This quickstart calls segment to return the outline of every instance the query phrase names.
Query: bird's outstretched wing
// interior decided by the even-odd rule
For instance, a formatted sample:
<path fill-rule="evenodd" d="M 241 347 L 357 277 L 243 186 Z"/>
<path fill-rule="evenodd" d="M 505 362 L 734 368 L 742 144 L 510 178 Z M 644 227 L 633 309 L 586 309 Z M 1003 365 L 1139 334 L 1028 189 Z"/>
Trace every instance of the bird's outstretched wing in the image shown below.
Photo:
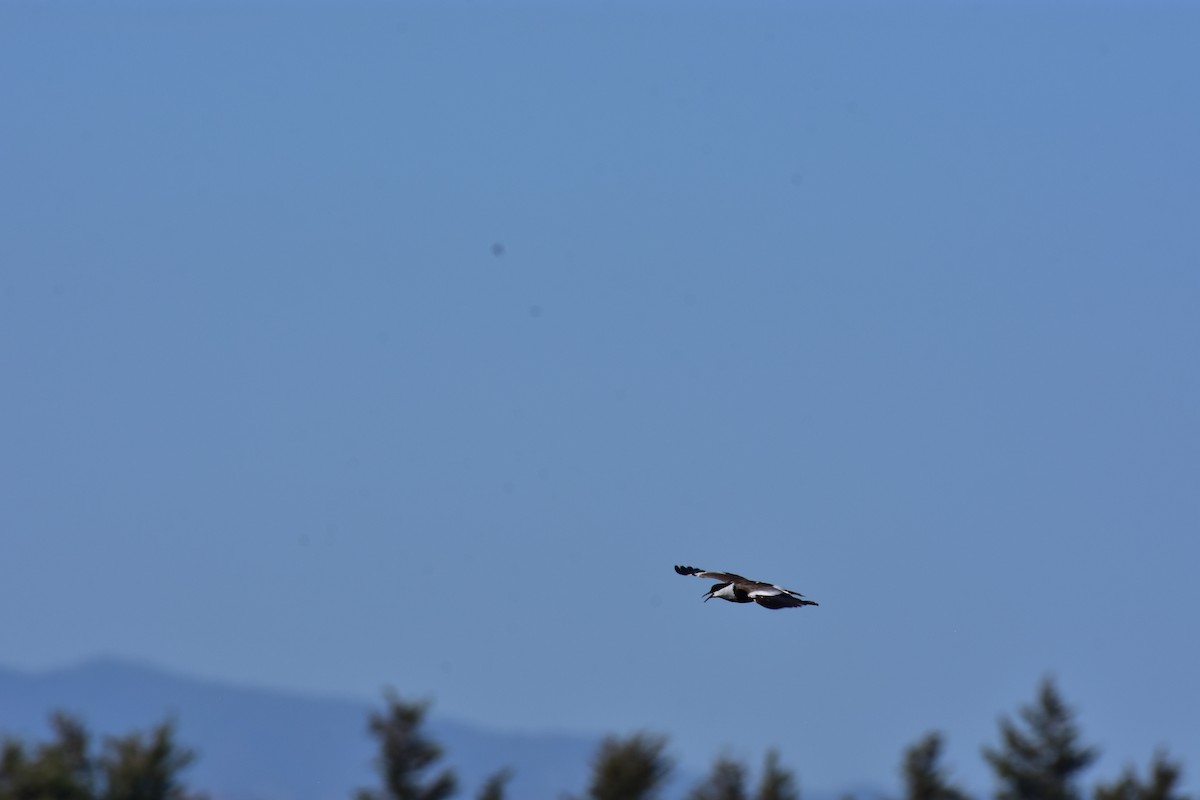
<path fill-rule="evenodd" d="M 800 598 L 806 597 L 802 593 L 775 585 L 762 582 L 753 582 L 753 585 L 749 589 L 749 594 L 753 597 L 757 592 L 766 595 L 785 594 Z"/>
<path fill-rule="evenodd" d="M 732 573 L 707 571 L 693 567 L 676 565 L 674 568 L 677 574 L 687 576 L 692 576 L 724 582 L 745 582 L 748 580 L 742 576 Z"/>
<path fill-rule="evenodd" d="M 766 608 L 771 609 L 796 608 L 811 605 L 815 606 L 820 605 L 814 601 L 807 600 L 796 597 L 791 594 L 781 592 L 777 593 L 756 592 L 752 591 L 749 595 L 753 601 Z"/>

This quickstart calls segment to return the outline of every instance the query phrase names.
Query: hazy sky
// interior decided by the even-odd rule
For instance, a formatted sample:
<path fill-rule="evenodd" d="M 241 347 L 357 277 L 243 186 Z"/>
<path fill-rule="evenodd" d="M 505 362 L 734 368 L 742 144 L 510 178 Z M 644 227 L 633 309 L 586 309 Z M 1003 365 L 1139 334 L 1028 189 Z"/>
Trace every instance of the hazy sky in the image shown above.
<path fill-rule="evenodd" d="M 196 676 L 374 699 L 383 685 L 434 698 L 438 712 L 498 728 L 668 732 L 683 760 L 701 766 L 727 746 L 756 760 L 773 744 L 812 789 L 867 781 L 891 788 L 902 749 L 932 727 L 946 731 L 957 776 L 982 789 L 991 785 L 977 750 L 1051 673 L 1104 753 L 1098 778 L 1166 743 L 1199 776 L 1200 372 L 1200 8 L 1190 4 L 515 2 L 92 5 L 50 1 L 0 6 L 0 630 L 0 663 L 38 669 L 105 654 L 143 659 Z M 707 584 L 672 573 L 674 563 L 741 572 L 801 589 L 821 607 L 777 612 L 699 599 Z"/>

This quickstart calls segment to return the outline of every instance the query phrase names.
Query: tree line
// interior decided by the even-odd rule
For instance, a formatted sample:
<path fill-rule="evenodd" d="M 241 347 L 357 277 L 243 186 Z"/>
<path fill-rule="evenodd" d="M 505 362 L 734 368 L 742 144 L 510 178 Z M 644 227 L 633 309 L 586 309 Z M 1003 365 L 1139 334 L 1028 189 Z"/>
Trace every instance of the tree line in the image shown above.
<path fill-rule="evenodd" d="M 186 787 L 181 774 L 196 756 L 177 742 L 173 723 L 165 722 L 144 733 L 105 737 L 98 746 L 80 721 L 61 712 L 51 716 L 52 740 L 37 745 L 10 737 L 0 747 L 0 800 L 205 800 L 205 796 Z M 1073 713 L 1049 678 L 1042 683 L 1033 702 L 1019 710 L 1017 718 L 1001 718 L 998 744 L 981 749 L 997 783 L 992 800 L 1190 800 L 1179 791 L 1182 765 L 1162 751 L 1155 754 L 1143 776 L 1130 766 L 1114 779 L 1094 786 L 1089 797 L 1082 784 L 1082 774 L 1098 757 L 1098 749 L 1084 743 Z M 407 701 L 390 691 L 385 693 L 383 708 L 370 714 L 367 726 L 378 747 L 375 763 L 380 785 L 355 791 L 352 800 L 448 800 L 461 790 L 455 771 L 443 764 L 444 750 L 423 729 L 428 703 Z M 566 800 L 657 800 L 670 780 L 673 767 L 665 736 L 642 732 L 603 739 L 594 755 L 588 784 L 581 796 L 563 795 Z M 724 755 L 715 759 L 707 775 L 688 792 L 687 800 L 800 800 L 800 791 L 793 772 L 782 765 L 778 751 L 769 750 L 754 782 L 745 763 Z M 955 783 L 942 761 L 944 739 L 934 730 L 908 748 L 900 761 L 905 800 L 973 800 L 970 794 Z M 504 800 L 511 771 L 504 769 L 492 775 L 473 792 L 477 800 Z"/>

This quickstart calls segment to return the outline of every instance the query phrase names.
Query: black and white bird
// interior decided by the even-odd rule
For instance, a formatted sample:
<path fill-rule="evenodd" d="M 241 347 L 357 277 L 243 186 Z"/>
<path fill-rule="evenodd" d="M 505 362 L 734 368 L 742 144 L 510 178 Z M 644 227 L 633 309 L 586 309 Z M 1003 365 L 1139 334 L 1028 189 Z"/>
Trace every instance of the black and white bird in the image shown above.
<path fill-rule="evenodd" d="M 674 568 L 677 574 L 719 581 L 704 594 L 705 603 L 708 599 L 717 598 L 737 603 L 745 603 L 754 602 L 768 609 L 797 608 L 808 605 L 817 606 L 816 602 L 806 599 L 798 592 L 767 583 L 748 579 L 734 573 L 706 571 L 693 567 L 676 565 Z"/>

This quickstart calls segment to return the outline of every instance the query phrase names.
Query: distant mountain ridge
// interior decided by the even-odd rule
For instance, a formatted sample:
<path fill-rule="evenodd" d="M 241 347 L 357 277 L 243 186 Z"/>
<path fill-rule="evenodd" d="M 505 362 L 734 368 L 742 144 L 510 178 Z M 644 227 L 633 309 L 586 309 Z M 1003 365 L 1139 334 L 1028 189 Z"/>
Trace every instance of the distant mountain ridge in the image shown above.
<path fill-rule="evenodd" d="M 48 720 L 51 711 L 62 710 L 81 717 L 94 736 L 143 731 L 170 717 L 178 723 L 178 742 L 197 751 L 198 759 L 185 775 L 187 784 L 217 800 L 348 800 L 356 788 L 378 785 L 372 764 L 376 746 L 366 733 L 367 715 L 383 705 L 241 687 L 178 676 L 155 668 L 119 660 L 105 659 L 42 672 L 27 672 L 0 667 L 0 735 L 39 741 L 49 737 Z M 508 794 L 514 800 L 543 800 L 582 790 L 599 737 L 554 733 L 506 733 L 489 731 L 439 717 L 434 708 L 429 719 L 429 732 L 445 749 L 445 764 L 454 768 L 460 779 L 460 797 L 471 797 L 489 774 L 505 766 L 515 770 Z"/>

